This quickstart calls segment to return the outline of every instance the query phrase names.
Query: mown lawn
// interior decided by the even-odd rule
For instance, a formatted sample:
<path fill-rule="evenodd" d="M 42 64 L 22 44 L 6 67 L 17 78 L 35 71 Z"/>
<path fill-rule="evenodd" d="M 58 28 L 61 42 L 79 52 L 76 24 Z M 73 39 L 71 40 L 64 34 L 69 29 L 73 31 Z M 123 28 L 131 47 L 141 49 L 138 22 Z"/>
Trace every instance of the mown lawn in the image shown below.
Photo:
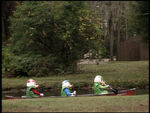
<path fill-rule="evenodd" d="M 115 87 L 122 87 L 120 88 L 127 87 L 137 87 L 144 88 L 149 85 L 148 72 L 149 74 L 149 62 L 147 61 L 117 61 L 115 62 L 110 62 L 103 64 L 95 65 L 97 64 L 87 64 L 89 65 L 82 64 L 78 65 L 78 70 L 77 72 L 73 74 L 61 75 L 54 75 L 46 77 L 28 77 L 8 78 L 2 78 L 2 89 L 11 88 L 19 88 L 17 89 L 25 88 L 27 79 L 31 78 L 35 79 L 40 86 L 40 87 L 47 88 L 49 87 L 54 88 L 58 87 L 59 89 L 61 86 L 61 82 L 66 79 L 70 80 L 70 82 L 74 84 L 74 86 L 78 87 L 82 87 L 84 86 L 88 87 L 89 86 L 93 86 L 93 81 L 95 76 L 99 74 L 102 75 L 106 82 L 111 85 Z"/>
<path fill-rule="evenodd" d="M 86 97 L 75 97 L 57 98 L 48 98 L 30 99 L 22 99 L 2 100 L 2 112 L 148 112 L 149 110 L 149 95 L 137 95 L 135 96 L 112 96 Z"/>

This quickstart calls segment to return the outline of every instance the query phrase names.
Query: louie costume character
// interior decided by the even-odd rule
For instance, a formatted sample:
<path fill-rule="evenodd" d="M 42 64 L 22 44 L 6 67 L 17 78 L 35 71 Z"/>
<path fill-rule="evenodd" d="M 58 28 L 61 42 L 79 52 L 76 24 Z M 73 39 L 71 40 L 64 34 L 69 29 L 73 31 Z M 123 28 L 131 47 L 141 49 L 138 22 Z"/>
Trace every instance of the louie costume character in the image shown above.
<path fill-rule="evenodd" d="M 36 85 L 36 81 L 32 79 L 28 79 L 30 80 L 27 80 L 27 84 L 26 95 L 28 98 L 31 98 L 44 96 L 44 94 L 42 93 L 38 93 L 40 92 L 36 91 L 36 88 L 40 85 Z"/>
<path fill-rule="evenodd" d="M 73 91 L 73 93 L 71 93 L 70 89 L 72 89 L 72 86 L 68 80 L 64 80 L 62 83 L 61 96 L 64 97 L 71 96 L 75 96 L 76 95 L 76 91 Z"/>
<path fill-rule="evenodd" d="M 108 85 L 107 84 L 106 86 L 105 81 L 104 82 L 102 77 L 103 76 L 97 75 L 94 80 L 94 94 L 106 94 L 109 92 L 106 90 L 104 90 L 110 86 Z"/>

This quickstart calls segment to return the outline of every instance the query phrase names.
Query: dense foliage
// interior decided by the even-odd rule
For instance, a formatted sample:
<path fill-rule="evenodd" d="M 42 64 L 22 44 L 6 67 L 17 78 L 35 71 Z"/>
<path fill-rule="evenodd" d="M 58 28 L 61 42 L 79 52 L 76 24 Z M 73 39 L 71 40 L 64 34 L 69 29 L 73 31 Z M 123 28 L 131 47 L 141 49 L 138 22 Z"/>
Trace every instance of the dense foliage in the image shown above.
<path fill-rule="evenodd" d="M 98 21 L 94 17 L 94 13 L 92 13 L 92 10 L 87 9 L 87 4 L 84 2 L 48 2 L 46 1 L 42 2 L 26 1 L 17 6 L 16 10 L 11 18 L 10 17 L 11 26 L 10 28 L 12 36 L 9 40 L 9 44 L 3 48 L 3 71 L 7 72 L 8 70 L 13 73 L 17 75 L 26 76 L 48 76 L 54 74 L 68 72 L 74 72 L 76 69 L 77 61 L 87 52 L 94 46 L 94 41 L 100 38 L 99 33 Z"/>

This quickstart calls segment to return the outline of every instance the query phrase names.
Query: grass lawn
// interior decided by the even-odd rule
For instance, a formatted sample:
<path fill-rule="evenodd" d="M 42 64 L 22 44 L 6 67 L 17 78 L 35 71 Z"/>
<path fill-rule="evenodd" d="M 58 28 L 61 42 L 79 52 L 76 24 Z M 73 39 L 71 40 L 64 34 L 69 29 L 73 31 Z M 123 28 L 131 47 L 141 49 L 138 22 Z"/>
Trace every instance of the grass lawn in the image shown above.
<path fill-rule="evenodd" d="M 117 61 L 113 62 L 109 62 L 104 64 L 95 65 L 97 64 L 82 64 L 78 65 L 78 70 L 77 72 L 73 74 L 63 75 L 54 75 L 46 77 L 30 77 L 6 78 L 2 78 L 2 88 L 3 90 L 7 88 L 16 88 L 20 89 L 22 88 L 26 88 L 26 83 L 27 79 L 31 78 L 35 79 L 40 86 L 40 87 L 47 88 L 49 87 L 54 88 L 58 87 L 59 89 L 61 86 L 61 82 L 66 79 L 69 80 L 70 80 L 70 82 L 74 84 L 74 86 L 80 87 L 87 86 L 93 86 L 93 81 L 95 76 L 99 74 L 103 76 L 104 80 L 109 84 L 115 87 L 138 87 L 145 88 L 145 86 L 149 86 L 148 74 L 149 70 L 149 62 L 147 61 Z"/>
<path fill-rule="evenodd" d="M 98 96 L 88 97 L 78 97 L 54 98 L 50 98 L 26 99 L 2 100 L 2 112 L 148 112 L 149 110 L 149 96 L 147 95 L 137 95 L 135 96 L 102 96 L 96 97 Z"/>

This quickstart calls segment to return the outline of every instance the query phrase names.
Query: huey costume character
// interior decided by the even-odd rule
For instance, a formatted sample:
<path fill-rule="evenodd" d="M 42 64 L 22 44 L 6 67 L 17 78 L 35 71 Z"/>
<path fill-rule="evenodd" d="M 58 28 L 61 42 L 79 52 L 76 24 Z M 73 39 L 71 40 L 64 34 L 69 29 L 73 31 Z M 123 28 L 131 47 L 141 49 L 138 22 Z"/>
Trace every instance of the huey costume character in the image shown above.
<path fill-rule="evenodd" d="M 94 80 L 94 94 L 106 94 L 109 92 L 106 90 L 104 90 L 110 86 L 108 84 L 107 86 L 103 80 L 103 78 L 99 75 L 97 75 Z"/>
<path fill-rule="evenodd" d="M 70 90 L 72 87 L 72 86 L 68 80 L 64 80 L 62 83 L 61 96 L 64 97 L 71 96 L 75 96 L 76 95 L 76 91 L 75 90 L 72 94 Z"/>
<path fill-rule="evenodd" d="M 44 94 L 42 93 L 38 93 L 40 92 L 36 91 L 36 88 L 40 85 L 36 85 L 36 81 L 32 79 L 28 79 L 30 80 L 27 80 L 27 84 L 26 95 L 27 97 L 31 98 L 44 96 Z"/>

